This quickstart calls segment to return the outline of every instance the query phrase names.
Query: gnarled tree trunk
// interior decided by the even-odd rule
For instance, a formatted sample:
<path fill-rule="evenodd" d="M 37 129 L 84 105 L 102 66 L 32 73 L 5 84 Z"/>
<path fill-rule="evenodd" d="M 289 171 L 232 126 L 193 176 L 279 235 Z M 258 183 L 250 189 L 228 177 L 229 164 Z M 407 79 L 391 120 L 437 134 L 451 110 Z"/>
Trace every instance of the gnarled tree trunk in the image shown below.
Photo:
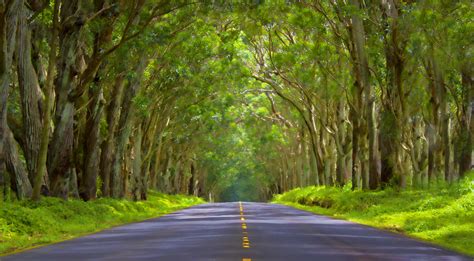
<path fill-rule="evenodd" d="M 17 27 L 19 12 L 23 6 L 23 0 L 8 0 L 6 1 L 0 1 L 0 175 L 5 177 L 10 174 L 10 180 L 18 198 L 23 198 L 31 196 L 31 184 L 28 178 L 27 172 L 20 159 L 18 149 L 18 145 L 7 122 L 7 104 L 10 86 L 10 69 L 12 65 L 13 51 L 15 47 L 17 31 Z"/>
<path fill-rule="evenodd" d="M 81 28 L 83 27 L 85 18 L 81 16 L 81 0 L 62 1 L 60 17 L 61 23 L 59 37 L 59 55 L 57 68 L 58 74 L 55 85 L 56 93 L 55 128 L 48 152 L 48 172 L 50 176 L 51 184 L 51 195 L 66 199 L 68 196 L 68 182 L 70 173 L 73 171 L 74 147 L 74 116 L 76 111 L 73 94 L 77 85 L 78 68 L 76 66 L 78 51 L 78 45 Z"/>

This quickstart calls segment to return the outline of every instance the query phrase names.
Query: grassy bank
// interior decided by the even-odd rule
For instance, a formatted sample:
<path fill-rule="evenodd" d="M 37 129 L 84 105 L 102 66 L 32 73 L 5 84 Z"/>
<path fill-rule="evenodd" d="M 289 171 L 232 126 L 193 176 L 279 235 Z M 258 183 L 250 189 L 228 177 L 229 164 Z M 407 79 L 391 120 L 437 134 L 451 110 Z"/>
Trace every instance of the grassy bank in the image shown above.
<path fill-rule="evenodd" d="M 352 191 L 348 188 L 316 187 L 308 187 L 295 189 L 284 194 L 275 196 L 273 202 L 288 205 L 315 213 L 333 216 L 372 226 L 403 233 L 418 238 L 441 245 L 448 248 L 469 254 L 474 256 L 474 172 L 457 185 L 438 187 L 426 190 L 401 191 L 389 190 L 370 192 Z"/>
<path fill-rule="evenodd" d="M 109 199 L 100 199 L 90 202 L 85 202 L 78 200 L 63 201 L 56 198 L 43 198 L 40 202 L 22 201 L 9 203 L 0 201 L 0 255 L 30 247 L 64 240 L 105 229 L 114 226 L 159 216 L 187 207 L 204 202 L 201 198 L 177 195 L 167 195 L 151 192 L 147 201 L 134 202 L 125 200 Z"/>

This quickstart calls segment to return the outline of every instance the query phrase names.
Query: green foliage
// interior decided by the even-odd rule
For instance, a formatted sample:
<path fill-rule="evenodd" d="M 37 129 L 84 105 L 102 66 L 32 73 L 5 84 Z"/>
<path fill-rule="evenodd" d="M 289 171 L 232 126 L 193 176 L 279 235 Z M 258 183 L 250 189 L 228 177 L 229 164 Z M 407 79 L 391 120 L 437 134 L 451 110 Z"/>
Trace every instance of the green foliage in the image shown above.
<path fill-rule="evenodd" d="M 470 254 L 474 254 L 474 201 L 474 173 L 473 171 L 456 185 L 432 188 L 427 190 L 415 190 L 398 192 L 390 189 L 372 192 L 356 191 L 331 187 L 308 187 L 295 189 L 281 195 L 275 195 L 273 202 L 285 204 L 317 213 L 330 215 L 373 226 L 400 232 Z"/>
<path fill-rule="evenodd" d="M 202 203 L 202 199 L 190 196 L 168 195 L 150 191 L 148 200 L 136 202 L 125 200 L 102 198 L 95 201 L 87 202 L 76 200 L 64 201 L 58 198 L 44 197 L 39 202 L 21 201 L 9 203 L 3 202 L 0 211 L 0 254 L 19 250 L 30 247 L 68 239 L 114 226 L 160 216 L 182 208 Z"/>
<path fill-rule="evenodd" d="M 459 192 L 462 193 L 474 193 L 474 171 L 470 171 L 472 172 L 467 173 L 465 178 L 460 181 L 459 184 Z"/>
<path fill-rule="evenodd" d="M 151 101 L 149 97 L 144 95 L 143 95 L 140 94 L 135 97 L 134 97 L 133 101 L 138 115 L 142 118 L 146 118 L 150 116 L 150 112 L 149 109 L 151 106 Z"/>

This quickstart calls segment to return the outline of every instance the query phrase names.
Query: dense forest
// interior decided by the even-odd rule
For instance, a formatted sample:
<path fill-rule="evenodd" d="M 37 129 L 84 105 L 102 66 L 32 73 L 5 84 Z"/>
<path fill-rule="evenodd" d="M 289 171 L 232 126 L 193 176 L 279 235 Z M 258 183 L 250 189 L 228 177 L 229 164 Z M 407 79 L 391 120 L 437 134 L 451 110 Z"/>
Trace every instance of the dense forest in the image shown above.
<path fill-rule="evenodd" d="M 471 169 L 473 164 L 474 106 L 474 10 L 472 2 L 467 0 L 307 0 L 291 1 L 81 0 L 0 0 L 0 184 L 3 200 L 38 198 L 42 195 L 90 200 L 100 197 L 126 198 L 134 200 L 146 199 L 148 190 L 201 196 L 210 200 L 268 200 L 273 194 L 308 185 L 347 186 L 361 190 L 424 188 L 439 182 L 454 183 Z"/>

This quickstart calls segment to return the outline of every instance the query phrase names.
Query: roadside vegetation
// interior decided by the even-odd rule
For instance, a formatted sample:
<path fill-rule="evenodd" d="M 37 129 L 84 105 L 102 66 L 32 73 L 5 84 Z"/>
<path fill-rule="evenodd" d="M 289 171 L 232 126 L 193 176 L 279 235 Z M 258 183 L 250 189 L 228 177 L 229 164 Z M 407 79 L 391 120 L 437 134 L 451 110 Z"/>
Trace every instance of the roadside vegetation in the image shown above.
<path fill-rule="evenodd" d="M 65 240 L 82 235 L 99 231 L 110 227 L 160 216 L 184 208 L 205 202 L 201 199 L 196 197 L 179 195 L 167 195 L 155 192 L 149 192 L 149 200 L 136 202 L 120 199 L 103 198 L 90 202 L 85 202 L 81 200 L 71 200 L 65 201 L 61 199 L 52 197 L 45 197 L 37 202 L 27 201 L 3 202 L 0 211 L 0 255 L 31 247 Z"/>
<path fill-rule="evenodd" d="M 319 186 L 319 187 L 312 186 L 303 188 L 298 188 L 274 197 L 273 202 L 287 205 L 319 214 L 323 214 L 401 233 L 435 243 L 451 249 L 474 255 L 474 172 L 470 172 L 460 183 L 450 186 L 440 185 L 424 190 L 413 190 L 399 191 L 391 189 L 387 189 L 380 191 L 353 191 L 347 187 L 341 188 Z"/>

